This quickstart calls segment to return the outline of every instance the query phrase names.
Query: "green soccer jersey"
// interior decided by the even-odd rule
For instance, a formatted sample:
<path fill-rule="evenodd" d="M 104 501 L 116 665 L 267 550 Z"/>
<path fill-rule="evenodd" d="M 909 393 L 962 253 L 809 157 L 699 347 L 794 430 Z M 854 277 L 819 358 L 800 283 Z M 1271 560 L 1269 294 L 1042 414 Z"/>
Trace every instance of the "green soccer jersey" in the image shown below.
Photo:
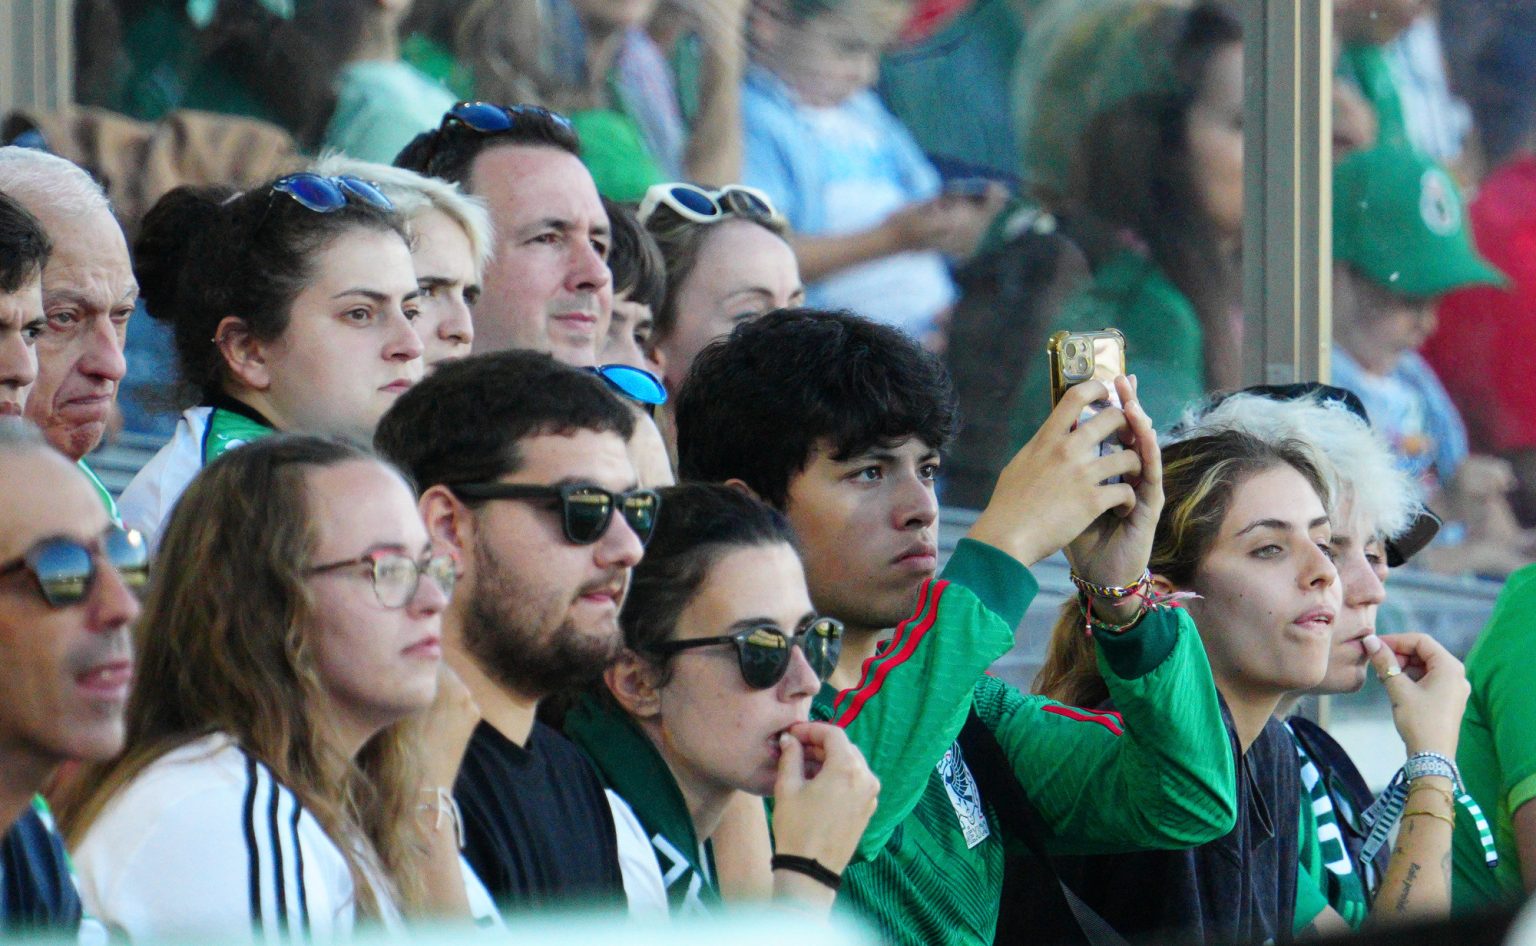
<path fill-rule="evenodd" d="M 1333 907 L 1352 929 L 1359 929 L 1369 914 L 1369 906 L 1363 884 L 1346 847 L 1333 802 L 1321 774 L 1298 740 L 1293 738 L 1297 750 L 1302 798 L 1300 810 L 1297 900 L 1294 918 L 1294 932 L 1299 935 L 1328 907 Z"/>
<path fill-rule="evenodd" d="M 1509 576 L 1488 624 L 1464 662 L 1472 691 L 1462 720 L 1457 761 L 1467 792 L 1478 802 L 1491 824 L 1499 862 L 1495 870 L 1487 867 L 1475 824 L 1465 811 L 1458 811 L 1453 843 L 1453 910 L 1461 912 L 1518 904 L 1525 898 L 1512 820 L 1513 813 L 1536 796 L 1536 701 L 1530 698 L 1530 671 L 1536 650 L 1536 566 L 1528 566 Z"/>
<path fill-rule="evenodd" d="M 1119 713 L 1083 710 L 1025 694 L 983 673 L 1012 644 L 1013 632 L 1038 587 L 1023 566 L 995 548 L 963 539 L 941 577 L 922 586 L 916 612 L 866 664 L 857 687 L 838 693 L 825 686 L 813 705 L 812 716 L 843 725 L 883 784 L 879 804 L 845 877 L 841 902 L 873 923 L 887 942 L 925 946 L 992 943 L 1002 886 L 1004 843 L 995 814 L 981 797 L 955 741 L 972 706 L 1000 744 L 1025 792 L 1051 829 L 1050 846 L 1065 854 L 1195 846 L 1230 832 L 1235 820 L 1235 770 L 1208 663 L 1190 620 L 1182 610 L 1152 610 L 1136 628 L 1119 635 L 1098 635 L 1100 665 Z"/>

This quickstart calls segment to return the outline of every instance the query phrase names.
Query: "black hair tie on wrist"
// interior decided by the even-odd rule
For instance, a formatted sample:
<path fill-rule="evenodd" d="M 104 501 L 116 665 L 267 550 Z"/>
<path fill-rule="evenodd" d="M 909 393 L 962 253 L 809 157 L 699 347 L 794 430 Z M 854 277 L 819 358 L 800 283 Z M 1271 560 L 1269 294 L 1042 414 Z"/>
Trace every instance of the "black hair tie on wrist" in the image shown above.
<path fill-rule="evenodd" d="M 790 854 L 774 854 L 771 859 L 771 869 L 782 869 L 805 875 L 836 892 L 840 889 L 841 876 L 814 859 Z"/>

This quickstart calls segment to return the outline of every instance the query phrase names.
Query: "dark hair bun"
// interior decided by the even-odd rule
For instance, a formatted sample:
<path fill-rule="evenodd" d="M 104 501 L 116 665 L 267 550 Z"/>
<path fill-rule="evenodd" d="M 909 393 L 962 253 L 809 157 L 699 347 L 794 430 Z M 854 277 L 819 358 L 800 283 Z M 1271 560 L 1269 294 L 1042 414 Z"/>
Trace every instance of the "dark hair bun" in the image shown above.
<path fill-rule="evenodd" d="M 134 270 L 147 311 L 154 318 L 174 324 L 177 320 L 179 287 L 183 272 L 193 263 L 197 245 L 220 221 L 221 207 L 229 197 L 238 192 L 234 188 L 215 186 L 202 187 L 180 186 L 163 195 L 146 214 L 133 248 Z"/>

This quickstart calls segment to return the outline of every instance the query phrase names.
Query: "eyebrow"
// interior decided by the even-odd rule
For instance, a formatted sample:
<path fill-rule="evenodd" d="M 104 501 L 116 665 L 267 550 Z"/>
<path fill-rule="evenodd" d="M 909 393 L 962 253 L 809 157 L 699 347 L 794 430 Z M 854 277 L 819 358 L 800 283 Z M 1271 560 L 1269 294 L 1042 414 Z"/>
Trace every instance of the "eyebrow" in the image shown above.
<path fill-rule="evenodd" d="M 1279 531 L 1289 531 L 1292 527 L 1292 523 L 1281 519 L 1267 518 L 1254 521 L 1237 533 L 1235 537 L 1240 537 L 1252 531 L 1263 528 L 1273 529 Z M 1329 519 L 1326 515 L 1313 519 L 1307 526 L 1308 531 L 1329 524 Z"/>
<path fill-rule="evenodd" d="M 361 287 L 354 287 L 337 293 L 331 298 L 338 299 L 346 296 L 355 295 L 362 296 L 376 302 L 387 302 L 389 298 L 388 294 L 377 290 Z"/>
<path fill-rule="evenodd" d="M 452 286 L 458 281 L 451 278 L 442 276 L 424 276 L 418 278 L 418 286 L 420 290 L 435 290 L 441 288 L 447 288 Z"/>
<path fill-rule="evenodd" d="M 639 488 L 638 481 L 632 482 L 628 485 L 617 489 L 612 489 L 597 482 L 592 477 L 570 476 L 558 480 L 548 485 L 555 486 L 590 486 L 602 489 L 607 489 L 611 492 L 618 493 L 628 492 Z"/>

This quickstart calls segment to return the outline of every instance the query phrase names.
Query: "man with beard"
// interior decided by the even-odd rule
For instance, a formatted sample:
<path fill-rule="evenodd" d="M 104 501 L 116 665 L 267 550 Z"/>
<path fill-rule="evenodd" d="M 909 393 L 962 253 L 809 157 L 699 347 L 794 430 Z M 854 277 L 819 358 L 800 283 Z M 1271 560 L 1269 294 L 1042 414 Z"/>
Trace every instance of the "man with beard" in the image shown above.
<path fill-rule="evenodd" d="M 64 762 L 109 760 L 123 748 L 123 715 L 133 671 L 129 627 L 140 611 L 133 593 L 145 580 L 146 547 L 111 523 L 90 482 L 18 418 L 0 418 L 0 525 L 0 772 L 0 828 L 5 832 L 0 857 L 0 936 L 41 931 L 72 934 L 81 924 L 81 907 L 64 850 L 39 793 Z"/>
<path fill-rule="evenodd" d="M 556 905 L 571 900 L 621 903 L 622 885 L 613 817 L 596 772 L 578 749 L 534 716 L 542 698 L 595 678 L 618 653 L 623 639 L 616 621 L 633 566 L 640 560 L 658 504 L 656 494 L 636 488 L 636 473 L 625 451 L 634 416 L 599 377 L 533 352 L 513 350 L 447 363 L 400 398 L 377 427 L 375 446 L 413 478 L 421 492 L 420 507 L 435 545 L 451 550 L 460 565 L 459 589 L 443 619 L 446 660 L 472 692 L 483 717 L 469 744 L 455 789 L 466 834 L 465 855 L 497 900 L 514 908 Z"/>

